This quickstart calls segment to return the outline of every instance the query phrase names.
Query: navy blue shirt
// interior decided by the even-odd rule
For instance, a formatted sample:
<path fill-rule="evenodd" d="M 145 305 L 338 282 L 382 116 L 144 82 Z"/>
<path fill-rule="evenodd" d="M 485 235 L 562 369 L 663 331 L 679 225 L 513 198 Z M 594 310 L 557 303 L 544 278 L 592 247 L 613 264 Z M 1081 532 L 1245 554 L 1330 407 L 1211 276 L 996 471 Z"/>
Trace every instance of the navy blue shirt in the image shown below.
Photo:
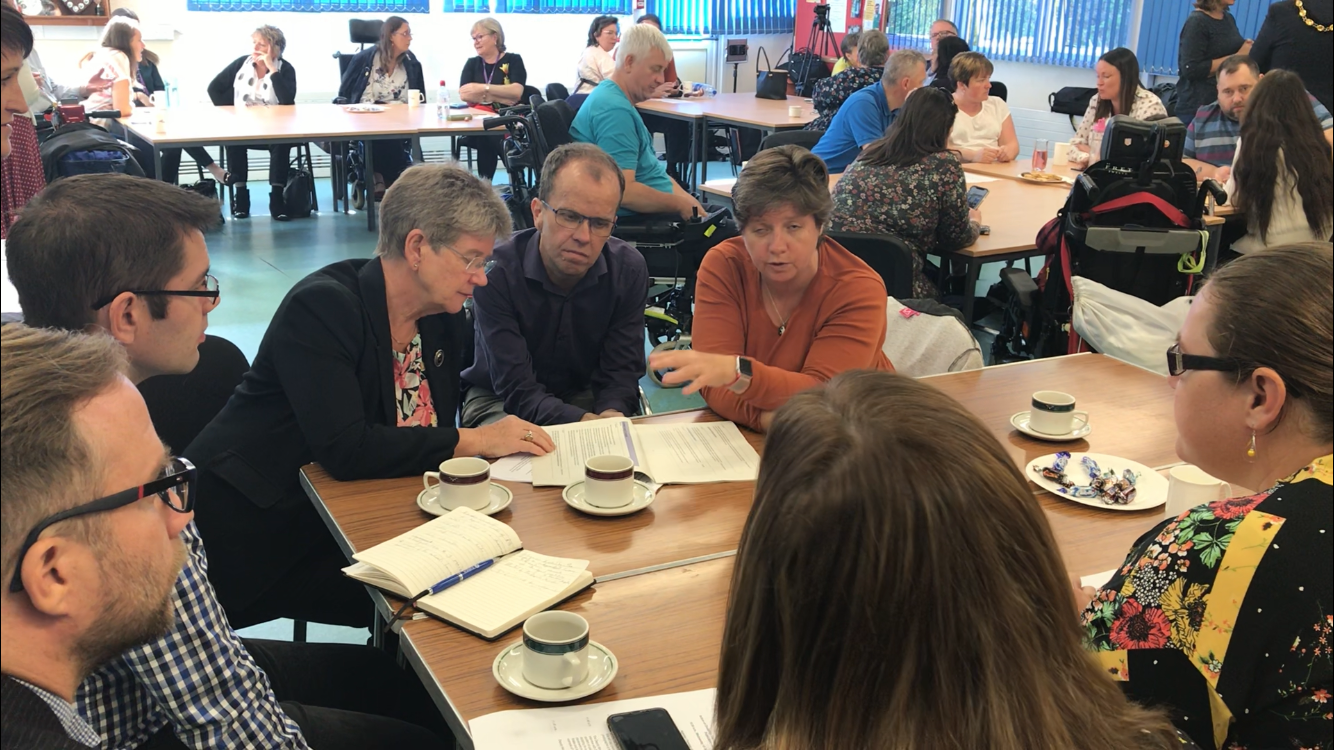
<path fill-rule="evenodd" d="M 474 290 L 476 337 L 474 364 L 461 374 L 467 383 L 489 389 L 504 400 L 505 412 L 542 426 L 579 421 L 587 412 L 564 401 L 578 393 L 592 389 L 595 414 L 612 408 L 628 416 L 638 413 L 638 380 L 645 372 L 643 313 L 648 289 L 648 271 L 643 255 L 626 242 L 610 237 L 587 274 L 567 293 L 550 280 L 540 255 L 536 228 L 520 231 L 494 249 L 495 268 L 487 276 L 487 285 Z"/>
<path fill-rule="evenodd" d="M 825 133 L 812 151 L 824 160 L 830 173 L 842 173 L 855 160 L 863 147 L 884 136 L 900 110 L 891 110 L 882 85 L 873 85 L 862 89 L 851 95 L 838 110 Z"/>

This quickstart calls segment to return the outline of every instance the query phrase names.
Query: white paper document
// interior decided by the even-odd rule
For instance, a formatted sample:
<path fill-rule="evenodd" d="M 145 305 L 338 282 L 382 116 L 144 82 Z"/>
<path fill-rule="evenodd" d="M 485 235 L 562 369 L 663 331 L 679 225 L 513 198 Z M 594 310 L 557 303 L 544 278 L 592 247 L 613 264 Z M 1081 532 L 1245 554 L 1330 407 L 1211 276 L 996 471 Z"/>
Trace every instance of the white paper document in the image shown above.
<path fill-rule="evenodd" d="M 1109 582 L 1118 569 L 1109 570 L 1084 576 L 1081 579 L 1081 586 L 1092 587 L 1096 589 L 1100 589 Z"/>
<path fill-rule="evenodd" d="M 997 181 L 999 178 L 965 171 L 965 177 L 966 185 L 969 186 L 977 185 Z"/>
<path fill-rule="evenodd" d="M 609 702 L 538 709 L 502 711 L 473 719 L 468 725 L 476 750 L 619 750 L 619 744 L 607 728 L 607 718 L 613 714 L 656 708 L 667 710 L 691 750 L 711 750 L 714 743 L 713 715 L 716 690 L 711 689 Z"/>
<path fill-rule="evenodd" d="M 528 483 L 532 483 L 532 454 L 515 454 L 498 459 L 492 464 L 490 471 L 492 480 L 510 481 Z"/>
<path fill-rule="evenodd" d="M 557 447 L 552 453 L 532 459 L 532 479 L 534 486 L 565 486 L 583 480 L 585 461 L 601 454 L 627 457 L 656 483 L 703 483 L 753 480 L 757 477 L 759 457 L 734 423 L 714 422 L 667 424 L 636 424 L 627 419 L 606 419 L 552 426 L 545 428 Z"/>

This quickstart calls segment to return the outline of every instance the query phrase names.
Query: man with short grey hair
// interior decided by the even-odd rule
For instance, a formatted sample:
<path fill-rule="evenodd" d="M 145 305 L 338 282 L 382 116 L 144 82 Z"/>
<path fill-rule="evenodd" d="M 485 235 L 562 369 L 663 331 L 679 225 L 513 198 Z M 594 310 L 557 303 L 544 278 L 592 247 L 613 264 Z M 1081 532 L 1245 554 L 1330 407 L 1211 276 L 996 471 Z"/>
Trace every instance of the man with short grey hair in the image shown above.
<path fill-rule="evenodd" d="M 535 228 L 522 230 L 494 249 L 495 266 L 486 286 L 475 289 L 476 342 L 474 364 L 462 374 L 467 392 L 462 412 L 462 427 L 471 428 L 498 421 L 508 413 L 541 426 L 637 414 L 639 379 L 644 373 L 644 309 L 649 282 L 646 261 L 634 247 L 611 236 L 625 183 L 618 166 L 604 151 L 590 144 L 568 144 L 557 149 L 545 159 L 539 196 L 532 201 Z"/>
<path fill-rule="evenodd" d="M 900 109 L 910 93 L 924 84 L 926 78 L 925 57 L 915 50 L 900 50 L 890 56 L 879 87 L 871 86 L 852 94 L 834 116 L 828 129 L 812 151 L 823 159 L 831 173 L 841 173 L 854 161 L 866 145 L 884 136 L 895 120 Z"/>

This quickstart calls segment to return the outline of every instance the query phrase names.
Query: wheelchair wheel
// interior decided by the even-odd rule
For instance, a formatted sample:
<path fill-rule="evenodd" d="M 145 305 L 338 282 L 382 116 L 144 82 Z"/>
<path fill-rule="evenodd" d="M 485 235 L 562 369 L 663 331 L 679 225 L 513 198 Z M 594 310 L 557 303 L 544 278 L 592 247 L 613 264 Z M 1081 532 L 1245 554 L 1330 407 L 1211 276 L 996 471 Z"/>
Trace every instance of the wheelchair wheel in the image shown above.
<path fill-rule="evenodd" d="M 366 197 L 365 185 L 362 181 L 358 180 L 351 185 L 350 198 L 351 207 L 357 210 L 361 210 L 365 209 Z"/>

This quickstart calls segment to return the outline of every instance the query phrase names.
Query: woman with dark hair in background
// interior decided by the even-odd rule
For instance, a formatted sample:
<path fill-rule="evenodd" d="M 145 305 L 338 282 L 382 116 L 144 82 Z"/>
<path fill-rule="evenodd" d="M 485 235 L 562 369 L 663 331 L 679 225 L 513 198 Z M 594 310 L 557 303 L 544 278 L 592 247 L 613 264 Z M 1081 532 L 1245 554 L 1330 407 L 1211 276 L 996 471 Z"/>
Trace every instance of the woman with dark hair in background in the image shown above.
<path fill-rule="evenodd" d="M 1151 91 L 1142 87 L 1139 82 L 1140 68 L 1135 54 L 1127 48 L 1120 47 L 1103 54 L 1095 66 L 1097 93 L 1092 98 L 1075 135 L 1071 138 L 1069 160 L 1072 167 L 1081 168 L 1096 160 L 1096 155 L 1091 156 L 1091 136 L 1097 123 L 1114 115 L 1126 115 L 1139 120 L 1155 120 L 1167 117 L 1166 110 L 1160 98 Z"/>
<path fill-rule="evenodd" d="M 274 26 L 264 25 L 252 32 L 252 52 L 236 59 L 220 72 L 209 85 L 208 92 L 214 106 L 265 106 L 294 104 L 297 88 L 295 68 L 283 58 L 286 42 L 284 34 Z M 250 197 L 246 186 L 248 175 L 248 149 L 269 151 L 270 215 L 274 220 L 287 221 L 286 207 L 283 191 L 287 181 L 292 143 L 263 146 L 226 146 L 226 156 L 231 167 L 230 182 L 236 186 L 231 211 L 234 218 L 242 219 L 250 216 Z"/>
<path fill-rule="evenodd" d="M 869 144 L 836 185 L 833 194 L 834 209 L 829 227 L 834 231 L 899 235 L 913 250 L 913 298 L 936 298 L 937 286 L 925 272 L 927 254 L 956 250 L 970 245 L 977 240 L 980 213 L 967 207 L 965 178 L 958 153 L 949 149 L 948 140 L 958 110 L 952 97 L 940 89 L 927 87 L 910 94 L 897 121 L 886 136 Z"/>
<path fill-rule="evenodd" d="M 717 681 L 714 750 L 1058 750 L 1188 750 L 1161 710 L 1146 709 L 1128 702 L 1109 675 L 1080 647 L 1081 628 L 1071 613 L 1075 602 L 1058 546 L 1027 482 L 989 428 L 959 403 L 928 384 L 903 376 L 862 371 L 840 374 L 825 387 L 798 393 L 776 413 L 759 470 L 754 502 L 741 536 L 731 583 Z M 985 498 L 988 512 L 979 517 L 978 501 Z"/>
<path fill-rule="evenodd" d="M 368 103 L 407 102 L 407 90 L 418 90 L 425 96 L 425 84 L 422 66 L 410 49 L 412 34 L 407 20 L 398 16 L 391 16 L 383 22 L 378 43 L 360 52 L 351 59 L 340 84 L 338 96 L 347 103 Z M 381 200 L 384 190 L 411 164 L 408 140 L 376 140 L 367 144 L 372 152 L 375 173 L 366 180 L 373 186 L 375 200 Z"/>
<path fill-rule="evenodd" d="M 619 32 L 618 21 L 615 16 L 602 15 L 595 18 L 590 25 L 586 47 L 577 65 L 577 83 L 572 95 L 588 94 L 603 80 L 609 78 L 615 70 L 615 61 L 611 53 L 619 40 Z"/>
<path fill-rule="evenodd" d="M 1300 78 L 1290 71 L 1274 70 L 1260 79 L 1247 100 L 1231 172 L 1225 187 L 1238 211 L 1245 215 L 1247 234 L 1232 245 L 1233 252 L 1245 253 L 1271 246 L 1329 239 L 1334 211 L 1334 157 Z"/>
<path fill-rule="evenodd" d="M 1187 125 L 1192 121 L 1198 108 L 1216 100 L 1217 72 L 1224 60 L 1234 54 L 1248 55 L 1253 43 L 1243 38 L 1229 9 L 1236 0 L 1195 0 L 1195 10 L 1189 13 L 1180 33 L 1179 44 L 1179 77 L 1176 90 L 1177 95 L 1175 116 Z"/>
<path fill-rule="evenodd" d="M 1269 5 L 1266 17 L 1251 49 L 1251 54 L 1264 74 L 1276 68 L 1294 72 L 1301 78 L 1307 90 L 1329 110 L 1334 110 L 1334 68 L 1329 64 L 1334 57 L 1334 0 L 1281 0 Z"/>
<path fill-rule="evenodd" d="M 928 86 L 939 88 L 950 94 L 954 93 L 956 86 L 954 79 L 950 75 L 950 66 L 957 55 L 971 50 L 970 46 L 966 40 L 957 36 L 949 36 L 940 40 L 937 46 L 937 61 L 934 70 L 934 76 L 928 84 Z"/>

